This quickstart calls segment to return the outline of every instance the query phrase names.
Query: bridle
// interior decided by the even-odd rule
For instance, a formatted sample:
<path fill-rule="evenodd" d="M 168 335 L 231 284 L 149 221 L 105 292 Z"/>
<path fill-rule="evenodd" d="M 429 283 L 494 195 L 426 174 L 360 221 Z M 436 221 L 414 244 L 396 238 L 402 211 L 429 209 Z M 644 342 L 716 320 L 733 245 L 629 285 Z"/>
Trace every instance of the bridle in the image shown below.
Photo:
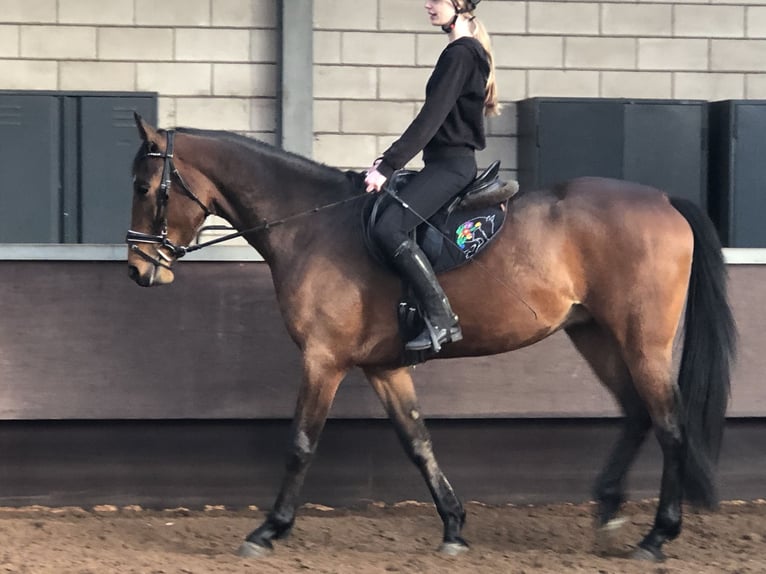
<path fill-rule="evenodd" d="M 177 245 L 168 238 L 167 207 L 172 178 L 175 177 L 184 193 L 198 205 L 204 212 L 206 217 L 212 213 L 209 209 L 190 188 L 186 183 L 176 167 L 174 161 L 174 145 L 175 131 L 171 129 L 166 132 L 167 143 L 165 152 L 148 152 L 142 157 L 156 157 L 164 160 L 160 187 L 157 196 L 157 211 L 156 222 L 159 229 L 159 234 L 149 234 L 132 230 L 127 231 L 126 241 L 132 252 L 154 264 L 169 269 L 174 257 L 177 260 L 191 250 L 189 247 Z M 139 248 L 140 243 L 155 245 L 156 257 L 146 253 Z M 172 256 L 169 256 L 159 248 L 166 248 Z"/>
<path fill-rule="evenodd" d="M 183 192 L 202 209 L 206 217 L 213 213 L 185 182 L 174 163 L 174 146 L 175 130 L 169 129 L 166 133 L 167 143 L 165 152 L 148 152 L 141 157 L 156 157 L 164 160 L 161 182 L 157 196 L 157 214 L 155 222 L 160 234 L 153 234 L 127 230 L 126 242 L 133 253 L 155 265 L 170 269 L 174 260 L 182 257 L 188 253 L 216 244 L 259 231 L 267 230 L 292 220 L 358 199 L 367 195 L 363 193 L 306 210 L 283 218 L 265 222 L 245 230 L 225 235 L 202 243 L 198 243 L 190 246 L 177 245 L 168 238 L 167 207 L 173 177 L 175 177 Z M 150 244 L 155 246 L 156 257 L 141 250 L 138 244 Z M 161 248 L 165 248 L 170 254 L 165 253 Z"/>

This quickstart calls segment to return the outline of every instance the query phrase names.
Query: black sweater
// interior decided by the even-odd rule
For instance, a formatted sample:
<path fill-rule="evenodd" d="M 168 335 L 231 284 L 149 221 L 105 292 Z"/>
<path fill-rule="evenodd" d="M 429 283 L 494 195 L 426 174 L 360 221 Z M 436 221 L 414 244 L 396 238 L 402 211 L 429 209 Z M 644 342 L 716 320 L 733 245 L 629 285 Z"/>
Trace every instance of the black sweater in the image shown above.
<path fill-rule="evenodd" d="M 426 87 L 426 100 L 421 110 L 400 138 L 385 151 L 377 170 L 388 178 L 395 170 L 400 169 L 420 151 L 424 150 L 424 160 L 428 161 L 430 157 L 445 157 L 451 155 L 467 155 L 485 147 L 484 115 L 484 100 L 489 68 L 486 52 L 476 38 L 462 37 L 448 44 L 441 54 Z"/>

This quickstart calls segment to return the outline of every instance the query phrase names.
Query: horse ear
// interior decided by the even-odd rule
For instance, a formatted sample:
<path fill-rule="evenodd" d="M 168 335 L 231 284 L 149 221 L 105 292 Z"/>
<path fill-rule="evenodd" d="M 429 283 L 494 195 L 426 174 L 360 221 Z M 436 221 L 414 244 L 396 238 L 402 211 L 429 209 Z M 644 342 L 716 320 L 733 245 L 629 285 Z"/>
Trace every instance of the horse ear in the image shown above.
<path fill-rule="evenodd" d="M 142 139 L 148 143 L 158 143 L 160 140 L 157 130 L 145 121 L 138 112 L 134 112 L 134 117 L 137 128 Z"/>

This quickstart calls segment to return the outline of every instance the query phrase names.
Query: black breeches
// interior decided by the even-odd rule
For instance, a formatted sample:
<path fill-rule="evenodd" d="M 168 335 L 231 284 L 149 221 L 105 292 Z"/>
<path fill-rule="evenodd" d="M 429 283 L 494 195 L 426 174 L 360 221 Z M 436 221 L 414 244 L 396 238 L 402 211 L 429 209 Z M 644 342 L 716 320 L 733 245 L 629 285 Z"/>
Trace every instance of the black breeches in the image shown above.
<path fill-rule="evenodd" d="M 374 239 L 390 256 L 408 238 L 408 234 L 422 222 L 421 218 L 428 219 L 453 198 L 475 178 L 477 169 L 474 156 L 458 156 L 442 159 L 429 161 L 425 166 L 398 195 L 406 203 L 410 206 L 411 210 L 405 209 L 399 202 L 391 201 L 379 217 L 373 231 Z"/>

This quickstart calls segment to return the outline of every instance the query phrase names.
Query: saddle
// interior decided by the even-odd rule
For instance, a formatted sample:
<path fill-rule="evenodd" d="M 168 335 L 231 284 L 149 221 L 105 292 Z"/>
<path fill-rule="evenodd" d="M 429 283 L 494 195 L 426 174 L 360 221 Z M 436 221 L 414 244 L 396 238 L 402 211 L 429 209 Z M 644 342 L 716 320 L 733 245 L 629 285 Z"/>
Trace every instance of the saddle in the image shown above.
<path fill-rule="evenodd" d="M 505 204 L 519 189 L 516 181 L 505 182 L 499 179 L 500 161 L 495 161 L 429 219 L 415 229 L 413 238 L 424 251 L 436 273 L 441 273 L 459 266 L 469 261 L 486 247 L 505 222 Z M 383 265 L 390 266 L 385 255 L 376 244 L 372 236 L 372 231 L 378 216 L 389 203 L 396 200 L 392 195 L 404 188 L 418 172 L 413 170 L 400 170 L 394 174 L 388 183 L 389 193 L 372 196 L 363 209 L 362 222 L 366 247 L 372 256 Z"/>
<path fill-rule="evenodd" d="M 425 253 L 437 274 L 457 267 L 469 261 L 486 248 L 505 222 L 506 206 L 511 197 L 519 190 L 516 181 L 504 182 L 498 178 L 500 161 L 495 161 L 434 215 L 415 229 L 413 238 Z M 418 172 L 409 170 L 395 172 L 388 184 L 390 192 L 372 196 L 363 209 L 362 220 L 364 241 L 371 256 L 383 265 L 393 269 L 386 256 L 377 245 L 372 236 L 372 231 L 378 216 L 389 202 L 397 200 L 390 195 L 404 188 Z M 402 340 L 406 341 L 419 334 L 425 325 L 421 307 L 409 285 L 403 281 L 402 295 L 397 312 Z M 424 362 L 434 355 L 432 351 L 405 351 L 402 356 L 402 365 L 412 365 Z"/>

